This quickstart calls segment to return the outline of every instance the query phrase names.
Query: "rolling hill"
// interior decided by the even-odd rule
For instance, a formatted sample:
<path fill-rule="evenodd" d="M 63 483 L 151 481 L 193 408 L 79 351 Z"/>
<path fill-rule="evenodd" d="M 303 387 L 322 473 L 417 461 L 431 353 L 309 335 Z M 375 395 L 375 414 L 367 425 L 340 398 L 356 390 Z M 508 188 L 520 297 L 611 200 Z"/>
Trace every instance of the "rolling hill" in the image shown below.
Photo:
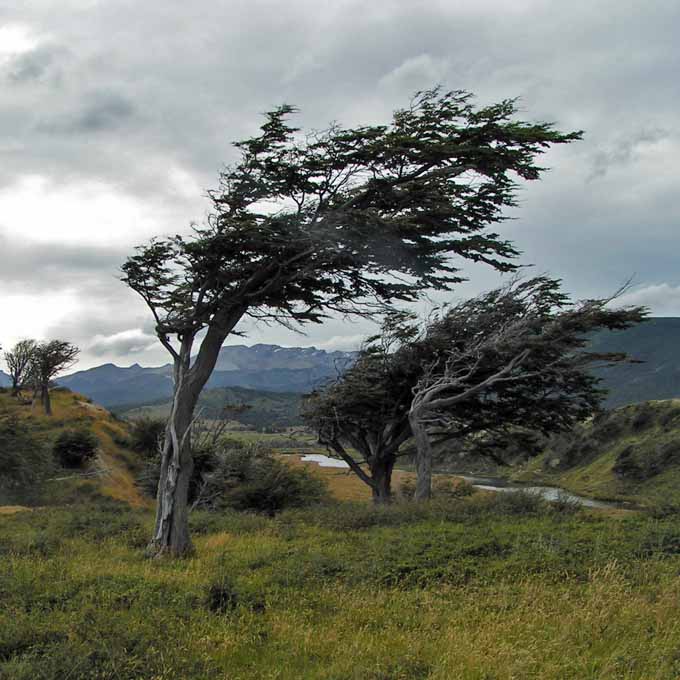
<path fill-rule="evenodd" d="M 620 407 L 577 426 L 567 433 L 551 437 L 546 443 L 543 453 L 514 472 L 510 479 L 522 482 L 547 484 L 590 497 L 645 505 L 657 503 L 680 507 L 680 399 L 648 402 Z"/>
<path fill-rule="evenodd" d="M 224 416 L 225 408 L 245 406 L 243 410 L 237 409 L 227 413 L 229 419 L 239 422 L 252 429 L 274 428 L 279 429 L 301 425 L 302 423 L 299 413 L 301 395 L 297 393 L 273 392 L 260 391 L 237 387 L 223 387 L 204 390 L 199 400 L 198 407 L 205 418 L 219 418 Z M 170 412 L 171 402 L 167 397 L 154 402 L 135 405 L 126 405 L 112 410 L 128 418 L 147 416 L 158 418 L 167 418 Z"/>

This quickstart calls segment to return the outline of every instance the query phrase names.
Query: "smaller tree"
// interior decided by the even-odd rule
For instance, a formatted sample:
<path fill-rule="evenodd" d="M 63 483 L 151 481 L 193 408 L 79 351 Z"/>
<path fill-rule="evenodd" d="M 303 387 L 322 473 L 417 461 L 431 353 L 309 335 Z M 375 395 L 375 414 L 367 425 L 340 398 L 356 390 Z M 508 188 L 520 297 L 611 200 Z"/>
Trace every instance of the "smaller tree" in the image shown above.
<path fill-rule="evenodd" d="M 32 339 L 25 339 L 16 343 L 10 351 L 5 352 L 4 357 L 12 383 L 12 395 L 17 396 L 28 377 L 30 368 L 37 345 L 36 341 Z"/>
<path fill-rule="evenodd" d="M 372 490 L 375 502 L 389 501 L 391 473 L 402 443 L 413 436 L 417 447 L 416 466 L 418 477 L 415 499 L 429 498 L 431 485 L 432 443 L 456 439 L 482 455 L 496 456 L 494 444 L 511 439 L 530 443 L 535 432 L 546 434 L 566 429 L 595 412 L 605 393 L 589 370 L 596 363 L 626 361 L 624 354 L 596 354 L 588 351 L 589 334 L 601 328 L 622 329 L 644 318 L 643 308 L 609 309 L 612 298 L 572 304 L 560 290 L 560 282 L 543 276 L 523 281 L 515 280 L 506 286 L 447 308 L 428 322 L 422 331 L 416 321 L 404 314 L 388 316 L 381 332 L 360 355 L 358 361 L 334 384 L 312 394 L 305 402 L 304 419 L 318 433 L 320 442 L 345 461 Z"/>
<path fill-rule="evenodd" d="M 49 390 L 50 383 L 60 372 L 73 365 L 80 351 L 78 347 L 65 341 L 54 340 L 41 343 L 35 348 L 31 362 L 29 372 L 36 391 L 40 393 L 40 398 L 47 416 L 52 414 Z"/>
<path fill-rule="evenodd" d="M 599 381 L 589 369 L 602 362 L 612 363 L 629 359 L 622 353 L 596 353 L 588 351 L 589 335 L 600 329 L 620 330 L 642 321 L 647 312 L 642 306 L 613 309 L 608 306 L 622 291 L 609 298 L 589 300 L 573 303 L 560 291 L 560 281 L 543 276 L 525 280 L 515 279 L 505 286 L 454 306 L 429 325 L 423 343 L 447 348 L 423 367 L 422 375 L 413 389 L 409 420 L 416 445 L 417 501 L 431 496 L 432 440 L 461 439 L 474 435 L 489 438 L 530 430 L 546 435 L 566 430 L 598 409 L 607 391 L 598 388 Z"/>
<path fill-rule="evenodd" d="M 380 335 L 369 339 L 356 361 L 336 382 L 312 393 L 303 402 L 302 416 L 307 425 L 313 428 L 322 444 L 347 463 L 355 474 L 370 487 L 375 504 L 386 503 L 391 501 L 391 477 L 400 447 L 411 435 L 408 413 L 412 397 L 412 388 L 421 375 L 421 358 L 408 343 L 416 338 L 417 331 L 408 314 L 394 313 L 385 317 Z"/>

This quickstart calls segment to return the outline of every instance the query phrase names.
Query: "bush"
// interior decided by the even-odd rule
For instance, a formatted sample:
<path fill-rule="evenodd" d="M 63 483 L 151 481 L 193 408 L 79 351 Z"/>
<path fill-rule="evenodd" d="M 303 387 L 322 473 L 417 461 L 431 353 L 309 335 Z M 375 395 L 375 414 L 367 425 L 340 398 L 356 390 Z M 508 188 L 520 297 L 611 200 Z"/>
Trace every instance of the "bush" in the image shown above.
<path fill-rule="evenodd" d="M 0 489 L 13 498 L 13 494 L 23 497 L 27 491 L 36 491 L 36 485 L 51 473 L 54 467 L 48 451 L 23 422 L 13 416 L 0 418 Z"/>
<path fill-rule="evenodd" d="M 547 503 L 539 494 L 523 490 L 513 490 L 511 491 L 500 491 L 493 494 L 493 498 L 489 503 L 489 509 L 502 515 L 531 515 L 540 514 L 548 509 Z"/>
<path fill-rule="evenodd" d="M 463 479 L 455 481 L 448 479 L 435 477 L 432 488 L 432 493 L 435 498 L 459 498 L 472 495 L 476 491 L 473 485 Z"/>
<path fill-rule="evenodd" d="M 64 430 L 57 438 L 53 447 L 53 453 L 58 462 L 64 467 L 69 468 L 75 468 L 80 467 L 96 456 L 98 445 L 98 441 L 95 435 L 89 430 Z"/>
<path fill-rule="evenodd" d="M 195 502 L 197 506 L 212 509 L 228 508 L 260 512 L 272 516 L 285 509 L 303 507 L 320 502 L 326 493 L 326 487 L 323 481 L 303 468 L 294 468 L 275 458 L 271 452 L 253 447 L 243 449 L 228 449 L 218 452 L 212 461 L 212 468 L 202 474 L 197 491 Z"/>
<path fill-rule="evenodd" d="M 305 507 L 321 501 L 327 492 L 325 482 L 303 468 L 294 468 L 276 458 L 270 450 L 254 445 L 234 449 L 225 447 L 215 452 L 204 448 L 194 452 L 194 468 L 189 490 L 189 501 L 195 509 L 220 510 L 230 509 L 263 513 L 272 516 L 285 509 Z M 137 478 L 138 485 L 148 496 L 155 496 L 159 480 L 160 462 L 157 457 L 149 460 Z"/>
<path fill-rule="evenodd" d="M 672 441 L 657 445 L 653 450 L 629 446 L 625 447 L 618 455 L 612 468 L 613 472 L 621 477 L 637 481 L 645 481 L 663 472 L 671 466 L 680 463 L 680 443 L 676 441 Z"/>
<path fill-rule="evenodd" d="M 159 446 L 163 441 L 166 423 L 161 419 L 144 416 L 131 421 L 130 432 L 130 446 L 134 450 L 148 458 L 157 457 Z"/>

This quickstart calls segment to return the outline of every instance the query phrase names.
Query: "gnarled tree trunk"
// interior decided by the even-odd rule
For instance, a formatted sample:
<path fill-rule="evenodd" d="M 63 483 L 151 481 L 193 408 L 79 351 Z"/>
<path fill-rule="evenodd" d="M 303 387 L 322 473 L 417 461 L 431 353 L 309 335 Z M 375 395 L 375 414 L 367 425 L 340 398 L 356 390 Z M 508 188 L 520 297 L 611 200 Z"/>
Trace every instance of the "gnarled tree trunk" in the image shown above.
<path fill-rule="evenodd" d="M 376 504 L 385 504 L 390 503 L 392 499 L 391 486 L 391 478 L 395 461 L 395 456 L 388 455 L 388 456 L 376 458 L 371 465 L 371 486 L 373 502 Z"/>
<path fill-rule="evenodd" d="M 431 499 L 432 474 L 432 448 L 429 436 L 427 431 L 420 419 L 420 415 L 418 411 L 414 411 L 409 414 L 409 419 L 412 433 L 414 437 L 416 445 L 416 459 L 415 463 L 417 479 L 416 480 L 416 489 L 414 495 L 414 500 L 419 501 Z"/>
<path fill-rule="evenodd" d="M 148 554 L 155 556 L 166 554 L 181 556 L 191 553 L 193 548 L 190 540 L 188 524 L 188 493 L 193 467 L 193 461 L 191 445 L 191 429 L 193 413 L 198 396 L 191 393 L 188 388 L 181 384 L 176 387 L 171 413 L 166 427 L 157 497 L 156 521 L 153 536 L 147 550 Z"/>
<path fill-rule="evenodd" d="M 40 395 L 41 401 L 44 411 L 46 415 L 51 416 L 52 414 L 51 403 L 48 385 L 42 384 L 40 390 Z"/>
<path fill-rule="evenodd" d="M 171 413 L 166 426 L 165 440 L 162 455 L 154 533 L 147 549 L 147 554 L 154 557 L 162 555 L 183 556 L 192 552 L 188 523 L 188 495 L 193 467 L 191 439 L 191 429 L 194 418 L 194 411 L 201 392 L 213 371 L 223 342 L 242 315 L 242 310 L 236 309 L 215 319 L 201 345 L 193 365 L 191 365 L 191 353 L 194 336 L 189 334 L 182 338 L 180 351 L 176 352 L 162 335 L 161 340 L 174 357 L 174 392 Z"/>

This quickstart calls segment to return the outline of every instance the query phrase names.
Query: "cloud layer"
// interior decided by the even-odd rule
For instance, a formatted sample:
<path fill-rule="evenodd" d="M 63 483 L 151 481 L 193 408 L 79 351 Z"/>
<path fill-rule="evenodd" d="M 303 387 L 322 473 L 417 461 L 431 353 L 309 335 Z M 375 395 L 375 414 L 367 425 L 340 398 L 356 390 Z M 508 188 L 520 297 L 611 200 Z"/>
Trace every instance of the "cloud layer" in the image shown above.
<path fill-rule="evenodd" d="M 82 366 L 114 359 L 122 363 L 166 361 L 162 351 L 149 340 L 153 332 L 143 305 L 117 281 L 118 268 L 133 246 L 153 234 L 180 232 L 206 211 L 205 190 L 213 185 L 220 167 L 235 157 L 230 142 L 255 132 L 261 112 L 286 101 L 301 107 L 300 125 L 320 128 L 333 119 L 349 125 L 384 121 L 393 109 L 405 104 L 413 91 L 440 83 L 476 92 L 481 103 L 520 96 L 523 118 L 555 121 L 561 129 L 585 129 L 584 141 L 549 153 L 545 162 L 553 169 L 542 182 L 528 185 L 504 232 L 523 252 L 522 261 L 563 278 L 576 297 L 607 295 L 633 274 L 655 313 L 680 315 L 678 252 L 680 133 L 677 127 L 680 5 L 670 0 L 643 3 L 472 0 L 454 3 L 441 0 L 314 3 L 309 0 L 293 0 L 284 6 L 271 0 L 190 3 L 68 0 L 58 4 L 37 0 L 30 3 L 0 3 L 0 245 L 2 257 L 0 310 L 7 322 L 0 341 L 5 345 L 25 335 L 62 334 L 83 345 Z M 336 321 L 301 337 L 276 328 L 250 328 L 252 341 L 339 346 L 342 336 L 361 336 L 369 328 Z M 469 267 L 471 283 L 456 293 L 477 291 L 498 281 L 489 271 Z"/>

